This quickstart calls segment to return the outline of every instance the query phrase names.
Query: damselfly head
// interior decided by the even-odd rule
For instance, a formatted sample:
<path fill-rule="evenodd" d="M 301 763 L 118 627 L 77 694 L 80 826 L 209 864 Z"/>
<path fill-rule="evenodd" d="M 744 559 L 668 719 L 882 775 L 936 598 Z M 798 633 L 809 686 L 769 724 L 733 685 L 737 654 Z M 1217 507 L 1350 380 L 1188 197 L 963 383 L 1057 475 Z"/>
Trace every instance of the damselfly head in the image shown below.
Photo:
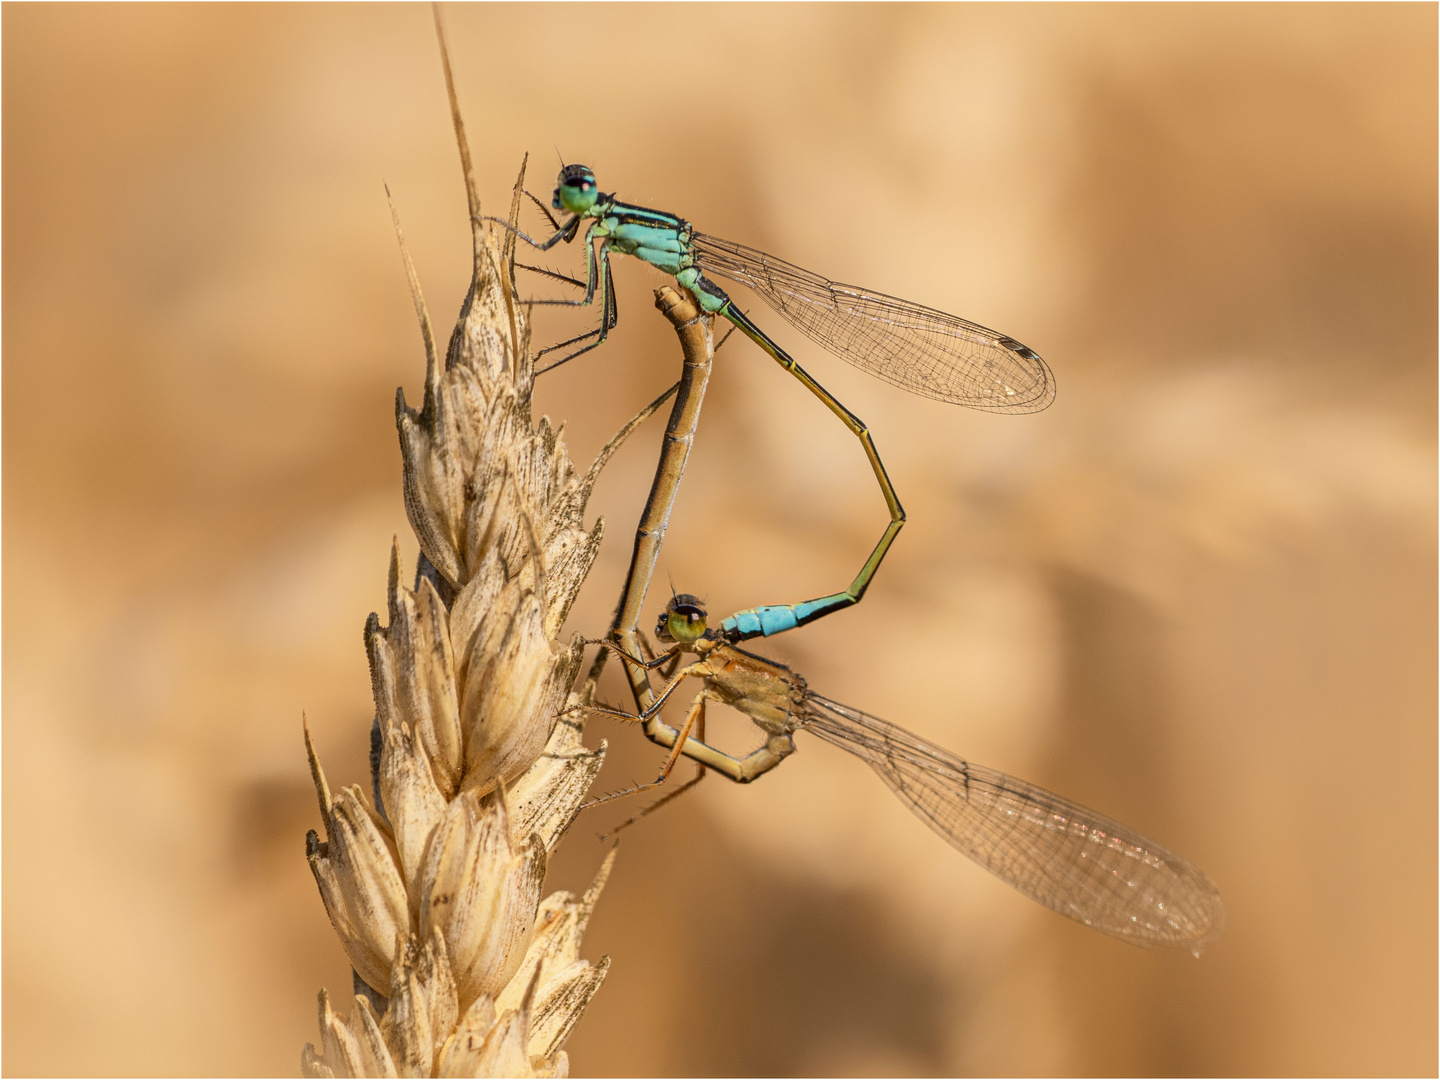
<path fill-rule="evenodd" d="M 552 209 L 582 215 L 592 207 L 598 197 L 598 190 L 593 172 L 586 166 L 578 164 L 566 165 L 560 172 L 552 200 Z"/>
<path fill-rule="evenodd" d="M 663 641 L 690 644 L 704 636 L 707 628 L 708 614 L 700 598 L 690 594 L 676 594 L 669 601 L 657 624 L 656 637 Z"/>

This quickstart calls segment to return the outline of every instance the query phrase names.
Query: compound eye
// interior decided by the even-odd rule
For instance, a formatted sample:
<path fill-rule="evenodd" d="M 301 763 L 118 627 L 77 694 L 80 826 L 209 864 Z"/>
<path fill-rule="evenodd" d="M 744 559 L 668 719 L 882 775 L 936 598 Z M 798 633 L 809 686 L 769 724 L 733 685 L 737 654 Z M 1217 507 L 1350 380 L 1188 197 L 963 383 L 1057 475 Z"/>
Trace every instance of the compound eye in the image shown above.
<path fill-rule="evenodd" d="M 571 165 L 564 168 L 558 177 L 555 199 L 558 204 L 555 208 L 564 210 L 574 214 L 583 215 L 595 204 L 599 194 L 593 172 L 583 165 Z"/>
<path fill-rule="evenodd" d="M 689 644 L 698 640 L 705 635 L 708 623 L 708 613 L 698 598 L 687 594 L 681 594 L 672 598 L 667 605 L 666 614 L 662 622 L 667 635 L 672 640 Z"/>

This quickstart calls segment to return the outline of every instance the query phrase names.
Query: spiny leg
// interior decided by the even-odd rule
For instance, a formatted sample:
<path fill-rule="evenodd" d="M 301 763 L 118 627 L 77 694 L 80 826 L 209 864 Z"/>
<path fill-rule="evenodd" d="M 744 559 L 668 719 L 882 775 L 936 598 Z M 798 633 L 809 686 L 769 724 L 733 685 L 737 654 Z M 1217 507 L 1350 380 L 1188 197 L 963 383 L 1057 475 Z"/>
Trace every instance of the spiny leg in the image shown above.
<path fill-rule="evenodd" d="M 602 332 L 602 328 L 598 327 L 571 338 L 540 349 L 534 354 L 536 359 L 548 353 L 562 349 L 566 347 L 596 336 Z M 549 369 L 559 364 L 546 366 L 535 373 L 538 374 Z M 598 340 L 588 348 L 592 348 L 599 344 Z"/>
<path fill-rule="evenodd" d="M 616 826 L 608 834 L 602 835 L 601 840 L 614 835 L 671 802 L 693 788 L 704 779 L 709 771 L 705 765 L 696 761 L 697 773 L 693 778 L 676 789 L 669 792 L 653 803 L 643 809 L 637 814 Z M 705 738 L 705 718 L 701 701 L 701 713 L 695 725 L 694 738 L 703 742 Z M 683 744 L 677 740 L 677 746 Z"/>
<path fill-rule="evenodd" d="M 586 681 L 587 694 L 585 700 L 587 704 L 595 704 L 594 690 L 606 661 L 612 652 L 648 671 L 656 667 L 663 667 L 665 660 L 658 657 L 648 638 L 637 628 L 636 637 L 641 658 L 637 659 L 629 654 L 621 643 L 608 638 L 588 640 L 583 643 L 601 645 L 597 652 Z M 664 668 L 663 678 L 669 681 L 681 659 L 680 649 L 672 647 L 664 656 L 673 658 L 668 668 Z"/>
<path fill-rule="evenodd" d="M 485 215 L 480 220 L 496 224 L 510 232 L 536 250 L 546 251 L 562 241 L 569 242 L 577 233 L 580 219 L 576 217 L 557 227 L 557 231 L 547 240 L 541 241 L 531 237 L 507 220 L 489 215 Z"/>
<path fill-rule="evenodd" d="M 733 323 L 729 330 L 725 333 L 712 351 L 712 355 L 720 350 L 733 334 L 737 328 Z"/>
<path fill-rule="evenodd" d="M 597 224 L 592 222 L 586 231 L 583 244 L 587 253 L 585 295 L 577 300 L 535 299 L 524 301 L 531 305 L 566 306 L 578 307 L 588 306 L 593 302 L 597 287 L 603 290 L 609 279 L 609 270 L 607 246 L 603 233 L 598 245 L 593 242 Z M 487 216 L 485 220 L 494 222 L 511 232 L 538 251 L 546 251 L 561 239 L 569 240 L 574 238 L 580 219 L 575 217 L 546 242 L 537 241 L 502 219 Z M 547 270 L 525 266 L 529 269 L 578 284 L 578 279 L 571 279 Z M 608 303 L 607 315 L 615 315 L 613 297 Z M 609 322 L 612 327 L 618 316 Z M 601 263 L 604 271 L 602 280 Z"/>
<path fill-rule="evenodd" d="M 588 809 L 610 801 L 636 794 L 663 785 L 668 779 L 684 748 L 686 742 L 698 720 L 703 726 L 706 692 L 702 690 L 693 703 L 681 728 L 675 744 L 667 758 L 657 779 L 647 784 L 637 785 L 628 789 L 596 798 L 585 803 L 580 809 Z M 633 715 L 626 718 L 634 719 Z M 613 710 L 598 710 L 608 712 Z"/>
<path fill-rule="evenodd" d="M 599 328 L 539 351 L 538 356 L 599 334 L 596 340 L 557 361 L 535 371 L 535 375 L 543 374 L 571 361 L 604 343 L 610 330 L 618 323 L 618 310 L 607 246 L 602 239 L 597 254 L 587 266 L 587 275 L 598 276 L 602 316 Z M 538 303 L 580 305 L 592 302 L 587 289 L 587 297 L 581 301 L 535 301 Z M 593 264 L 598 260 L 598 270 Z"/>
<path fill-rule="evenodd" d="M 647 669 L 658 669 L 662 678 L 668 682 L 672 680 L 684 655 L 685 650 L 677 642 L 658 654 L 643 630 L 637 628 L 635 634 Z"/>
<path fill-rule="evenodd" d="M 640 649 L 641 656 L 647 663 L 652 664 L 657 659 L 657 654 L 647 635 L 641 630 L 637 628 L 635 633 Z M 667 654 L 675 651 L 673 650 L 667 650 Z"/>
<path fill-rule="evenodd" d="M 597 288 L 603 289 L 604 283 L 601 278 L 601 264 L 604 263 L 608 272 L 608 247 L 606 239 L 602 236 L 597 245 L 594 239 L 596 225 L 592 224 L 587 230 L 583 242 L 586 253 L 586 268 L 585 295 L 576 300 L 536 299 L 526 303 L 545 306 L 566 306 L 577 307 L 588 306 L 593 302 Z"/>
<path fill-rule="evenodd" d="M 643 634 L 637 630 L 637 635 L 641 640 L 642 645 L 641 649 L 642 655 L 638 657 L 626 651 L 620 643 L 609 638 L 601 639 L 582 639 L 582 645 L 599 645 L 602 651 L 613 652 L 628 662 L 648 670 L 654 670 L 682 654 L 683 650 L 678 644 L 657 655 L 643 638 Z M 624 713 L 626 717 L 635 718 L 635 713 Z M 673 676 L 667 675 L 667 679 L 673 680 Z"/>
<path fill-rule="evenodd" d="M 666 781 L 682 753 L 693 728 L 699 727 L 696 737 L 703 741 L 703 731 L 707 691 L 702 690 L 693 702 L 674 745 L 655 783 L 657 785 Z"/>
<path fill-rule="evenodd" d="M 539 198 L 526 190 L 524 193 L 540 210 L 552 227 L 559 231 L 563 228 L 551 212 L 550 208 Z"/>
<path fill-rule="evenodd" d="M 568 275 L 542 267 L 517 262 L 516 267 L 583 289 L 587 288 L 586 283 Z M 536 351 L 534 355 L 536 359 L 549 353 L 587 339 L 601 333 L 601 327 L 589 331 L 561 342 L 556 343 Z M 549 302 L 533 300 L 529 303 Z M 566 300 L 561 303 L 571 303 Z"/>
<path fill-rule="evenodd" d="M 578 288 L 584 289 L 587 285 L 583 281 L 565 274 L 542 267 L 517 262 L 516 267 L 532 272 L 566 283 Z"/>
<path fill-rule="evenodd" d="M 602 703 L 592 702 L 585 707 L 597 713 L 633 723 L 645 723 L 657 717 L 666 702 L 686 678 L 693 676 L 701 678 L 703 673 L 693 670 L 700 665 L 693 665 L 680 671 L 668 681 L 649 707 L 639 714 L 610 706 Z"/>
<path fill-rule="evenodd" d="M 641 724 L 658 716 L 671 696 L 687 678 L 705 678 L 709 671 L 703 661 L 682 668 L 670 677 L 644 713 L 629 713 L 623 709 L 594 702 L 585 707 L 605 716 L 612 716 L 616 719 Z M 646 661 L 638 660 L 613 642 L 591 642 L 605 645 L 635 664 L 647 667 Z M 648 667 L 655 667 L 671 659 L 662 653 L 657 659 L 650 661 Z"/>
<path fill-rule="evenodd" d="M 598 287 L 602 301 L 602 316 L 599 328 L 538 351 L 537 357 L 597 335 L 597 341 L 533 373 L 538 375 L 570 361 L 604 342 L 610 329 L 618 322 L 618 310 L 613 293 L 613 280 L 610 269 L 607 246 L 603 236 L 598 245 L 593 242 L 596 224 L 592 223 L 586 231 L 584 245 L 587 253 L 585 295 L 578 300 L 533 299 L 525 302 L 533 306 L 559 306 L 584 307 L 592 304 Z M 502 219 L 487 217 L 486 221 L 494 221 L 540 251 L 547 250 L 561 239 L 573 239 L 581 218 L 573 218 L 547 241 L 538 242 Z M 578 283 L 578 279 L 569 279 L 548 270 L 526 266 L 541 273 Z"/>
<path fill-rule="evenodd" d="M 572 226 L 568 223 L 562 226 L 545 203 L 527 190 L 524 193 L 539 209 L 554 230 L 562 234 Z M 585 288 L 585 283 L 575 278 L 544 268 L 532 266 L 525 264 L 516 264 L 522 268 L 565 282 L 580 288 Z"/>

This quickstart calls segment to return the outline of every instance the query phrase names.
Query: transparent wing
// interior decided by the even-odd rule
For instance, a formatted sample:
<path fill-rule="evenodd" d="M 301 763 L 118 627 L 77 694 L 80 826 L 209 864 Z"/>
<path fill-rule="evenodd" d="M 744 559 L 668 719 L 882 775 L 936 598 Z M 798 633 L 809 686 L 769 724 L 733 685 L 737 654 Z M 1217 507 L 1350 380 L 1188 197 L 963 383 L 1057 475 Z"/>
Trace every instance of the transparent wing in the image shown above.
<path fill-rule="evenodd" d="M 702 271 L 746 286 L 814 342 L 864 371 L 919 395 L 983 410 L 1033 412 L 1046 408 L 1055 397 L 1054 379 L 1045 363 L 1034 351 L 1007 336 L 955 316 L 860 287 L 835 282 L 755 249 L 699 233 L 691 234 L 696 264 Z"/>
<path fill-rule="evenodd" d="M 811 693 L 802 729 L 865 760 L 913 811 L 956 848 L 1032 899 L 1088 926 L 1134 943 L 1201 947 L 1223 931 L 1224 907 L 1216 887 L 1200 869 L 1123 825 L 1033 785 L 994 770 L 976 766 L 888 722 Z"/>

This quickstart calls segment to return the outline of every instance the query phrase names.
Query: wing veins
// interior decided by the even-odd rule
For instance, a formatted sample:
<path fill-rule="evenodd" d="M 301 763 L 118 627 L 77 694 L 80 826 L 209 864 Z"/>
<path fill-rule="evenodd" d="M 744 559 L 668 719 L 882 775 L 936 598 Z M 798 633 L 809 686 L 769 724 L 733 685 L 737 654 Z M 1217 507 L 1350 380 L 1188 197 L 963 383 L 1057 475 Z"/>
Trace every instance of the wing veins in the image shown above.
<path fill-rule="evenodd" d="M 1020 779 L 968 762 L 889 722 L 811 693 L 803 729 L 864 759 L 916 814 L 956 848 L 1037 902 L 1101 931 L 1140 944 L 1198 945 L 1215 938 L 1223 927 L 1223 907 L 1217 890 L 1200 869 L 1122 824 Z"/>
<path fill-rule="evenodd" d="M 984 410 L 1031 412 L 1046 408 L 1054 398 L 1054 381 L 1047 365 L 1036 353 L 1005 335 L 965 319 L 866 288 L 835 282 L 758 250 L 697 232 L 691 235 L 699 269 L 747 287 L 810 339 L 865 372 L 920 395 Z"/>

